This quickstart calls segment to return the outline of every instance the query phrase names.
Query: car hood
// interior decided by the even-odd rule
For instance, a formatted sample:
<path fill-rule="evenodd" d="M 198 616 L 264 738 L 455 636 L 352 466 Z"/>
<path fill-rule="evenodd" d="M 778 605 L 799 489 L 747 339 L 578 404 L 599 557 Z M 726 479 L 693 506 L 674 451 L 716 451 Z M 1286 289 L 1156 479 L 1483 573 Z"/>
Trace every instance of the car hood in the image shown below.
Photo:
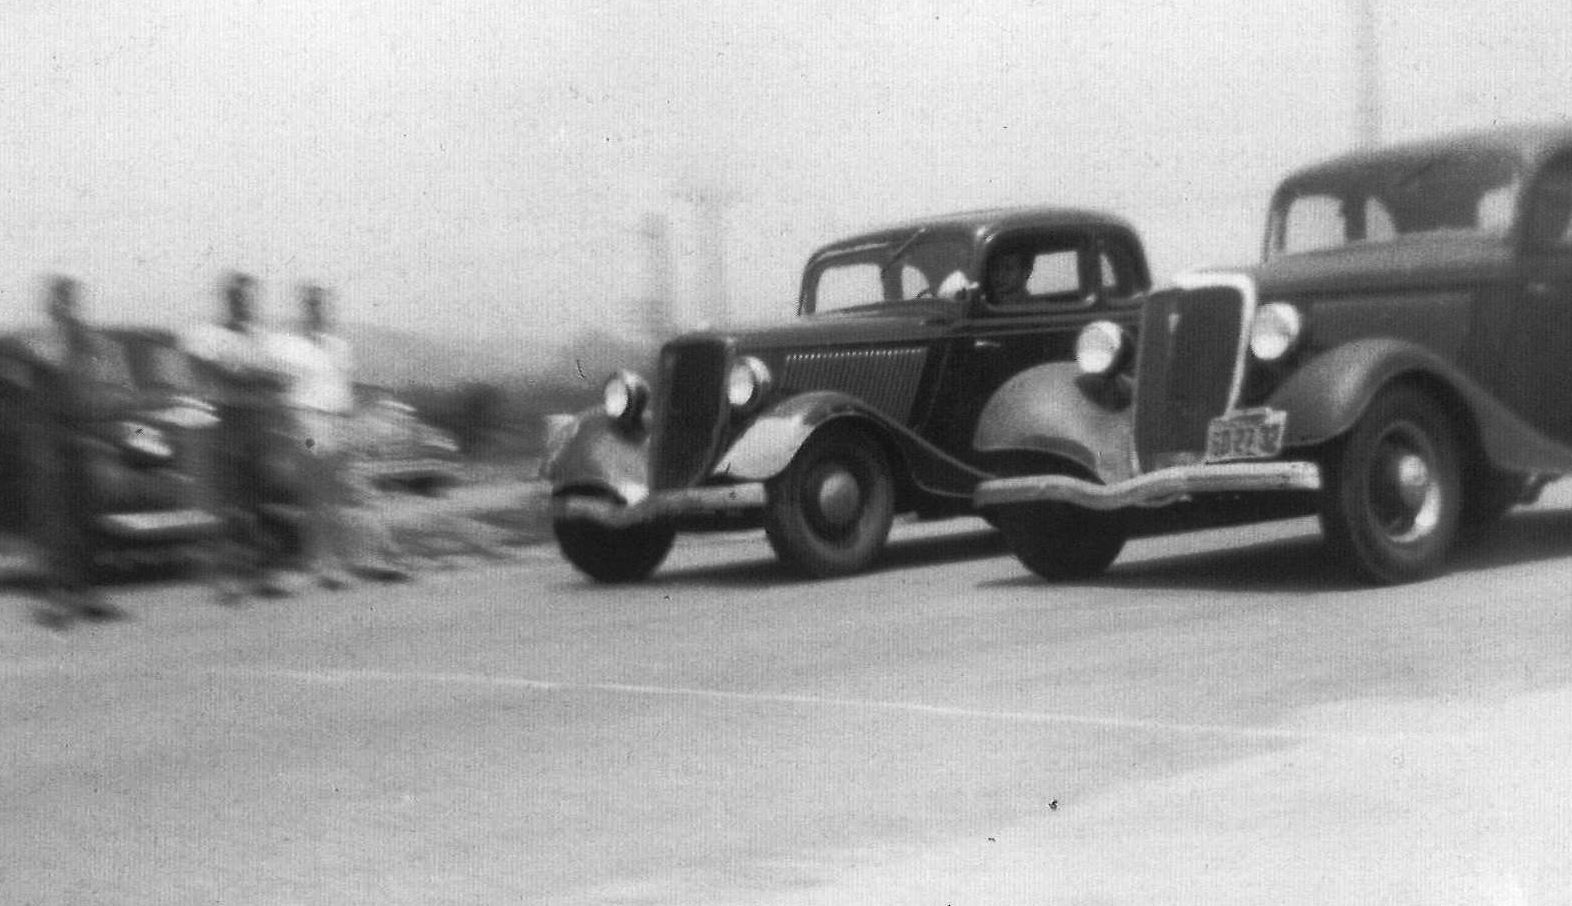
<path fill-rule="evenodd" d="M 1512 250 L 1503 238 L 1462 232 L 1417 234 L 1382 242 L 1361 243 L 1327 250 L 1283 256 L 1252 269 L 1260 294 L 1309 293 L 1331 293 L 1353 290 L 1390 289 L 1414 289 L 1493 279 L 1505 274 L 1512 261 Z"/>

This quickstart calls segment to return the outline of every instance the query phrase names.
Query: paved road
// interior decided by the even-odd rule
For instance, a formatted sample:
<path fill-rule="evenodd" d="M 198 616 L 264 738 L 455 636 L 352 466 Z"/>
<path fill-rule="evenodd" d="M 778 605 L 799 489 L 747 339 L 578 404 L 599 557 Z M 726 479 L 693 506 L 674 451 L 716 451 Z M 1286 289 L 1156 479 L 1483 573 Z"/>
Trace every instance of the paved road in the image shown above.
<path fill-rule="evenodd" d="M 1362 590 L 1329 573 L 1309 521 L 1137 541 L 1105 579 L 1053 588 L 1026 576 L 973 521 L 901 528 L 885 570 L 844 581 L 803 585 L 780 574 L 757 535 L 684 540 L 655 583 L 631 588 L 590 587 L 542 547 L 508 562 L 426 573 L 416 582 L 220 610 L 190 585 L 149 583 L 115 592 L 138 619 L 56 635 L 30 626 L 21 596 L 0 598 L 0 903 L 208 903 L 927 904 L 1198 902 L 1540 903 L 1572 901 L 1572 496 L 1562 490 L 1464 551 L 1453 575 L 1406 589 Z"/>

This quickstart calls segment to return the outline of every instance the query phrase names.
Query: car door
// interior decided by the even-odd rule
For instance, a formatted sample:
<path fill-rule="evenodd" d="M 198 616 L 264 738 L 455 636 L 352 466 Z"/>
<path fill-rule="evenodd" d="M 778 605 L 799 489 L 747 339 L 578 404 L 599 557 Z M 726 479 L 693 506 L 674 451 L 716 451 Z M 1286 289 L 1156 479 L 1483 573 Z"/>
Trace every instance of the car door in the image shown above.
<path fill-rule="evenodd" d="M 1513 295 L 1507 348 L 1498 352 L 1510 377 L 1501 384 L 1511 407 L 1526 417 L 1537 430 L 1562 443 L 1572 444 L 1572 152 L 1564 153 L 1546 165 L 1528 189 L 1520 231 L 1519 272 L 1509 290 Z"/>
<path fill-rule="evenodd" d="M 990 244 L 981 272 L 985 278 L 980 292 L 949 336 L 945 367 L 925 428 L 930 438 L 949 453 L 967 462 L 976 462 L 971 443 L 979 415 L 986 402 L 1007 380 L 1024 370 L 1046 362 L 1072 360 L 1078 331 L 1092 320 L 1104 317 L 1134 323 L 1133 299 L 1144 285 L 1125 246 L 1109 242 L 1095 231 L 1077 228 L 1039 231 L 1002 236 Z M 1002 255 L 1024 256 L 1030 261 L 1023 292 L 1004 296 L 988 285 L 993 260 Z"/>

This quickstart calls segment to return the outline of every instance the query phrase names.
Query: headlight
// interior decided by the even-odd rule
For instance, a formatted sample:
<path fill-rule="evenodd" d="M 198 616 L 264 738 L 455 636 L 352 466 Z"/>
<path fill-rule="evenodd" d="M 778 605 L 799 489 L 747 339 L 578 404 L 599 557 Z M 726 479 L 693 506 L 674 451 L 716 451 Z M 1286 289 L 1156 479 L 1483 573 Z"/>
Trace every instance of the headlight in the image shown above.
<path fill-rule="evenodd" d="M 1303 326 L 1302 315 L 1296 307 L 1286 302 L 1272 302 L 1260 307 L 1257 311 L 1251 328 L 1250 347 L 1252 354 L 1258 359 L 1265 362 L 1277 361 L 1289 353 L 1299 341 Z"/>
<path fill-rule="evenodd" d="M 1110 321 L 1096 321 L 1085 326 L 1077 337 L 1075 349 L 1076 362 L 1083 372 L 1095 375 L 1105 375 L 1113 373 L 1125 364 L 1130 353 L 1132 345 L 1125 330 Z"/>
<path fill-rule="evenodd" d="M 740 410 L 752 408 L 762 401 L 771 382 L 771 377 L 768 367 L 760 360 L 751 356 L 746 356 L 737 360 L 730 369 L 727 380 L 727 395 L 730 405 Z"/>
<path fill-rule="evenodd" d="M 603 404 L 605 413 L 627 429 L 639 424 L 650 397 L 649 385 L 640 377 L 631 371 L 618 371 L 609 377 L 603 389 Z"/>
<path fill-rule="evenodd" d="M 152 426 L 136 422 L 122 422 L 120 426 L 120 442 L 128 449 L 144 456 L 155 459 L 166 459 L 173 456 L 173 449 L 163 432 Z"/>

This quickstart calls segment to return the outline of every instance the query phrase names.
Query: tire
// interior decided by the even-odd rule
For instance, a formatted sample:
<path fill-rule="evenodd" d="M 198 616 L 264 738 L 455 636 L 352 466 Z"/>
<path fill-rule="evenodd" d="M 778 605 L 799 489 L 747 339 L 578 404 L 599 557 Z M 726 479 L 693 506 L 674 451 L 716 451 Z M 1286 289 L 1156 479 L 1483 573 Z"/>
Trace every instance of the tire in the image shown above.
<path fill-rule="evenodd" d="M 881 552 L 888 537 L 894 515 L 895 487 L 888 462 L 876 440 L 865 431 L 831 426 L 812 437 L 797 454 L 784 472 L 768 483 L 765 516 L 766 534 L 778 558 L 790 569 L 808 577 L 821 578 L 849 575 L 865 570 Z"/>
<path fill-rule="evenodd" d="M 1375 584 L 1400 584 L 1440 573 L 1459 530 L 1463 497 L 1460 470 L 1460 447 L 1455 426 L 1431 396 L 1412 386 L 1397 386 L 1381 392 L 1351 431 L 1329 451 L 1323 465 L 1321 516 L 1323 531 L 1333 551 L 1363 580 Z"/>
<path fill-rule="evenodd" d="M 557 520 L 553 526 L 560 550 L 576 568 L 595 581 L 609 584 L 641 581 L 651 575 L 667 556 L 673 545 L 676 533 L 674 528 L 663 524 L 649 524 L 618 528 L 610 528 L 582 520 Z"/>
<path fill-rule="evenodd" d="M 1057 503 L 1048 503 L 1001 508 L 992 512 L 988 518 L 1003 534 L 1010 549 L 1023 565 L 1040 577 L 1052 581 L 1092 578 L 1105 572 L 1120 554 L 1129 534 L 1121 514 L 1100 512 Z"/>

